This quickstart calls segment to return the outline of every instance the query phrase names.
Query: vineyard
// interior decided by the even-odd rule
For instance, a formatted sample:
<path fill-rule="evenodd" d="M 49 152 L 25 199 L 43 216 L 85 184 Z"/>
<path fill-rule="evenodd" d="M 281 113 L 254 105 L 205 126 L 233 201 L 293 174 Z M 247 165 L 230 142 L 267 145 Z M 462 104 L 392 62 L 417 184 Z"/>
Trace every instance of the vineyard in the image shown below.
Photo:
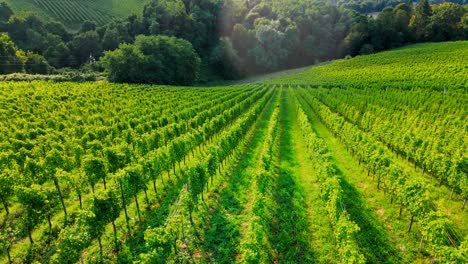
<path fill-rule="evenodd" d="M 59 0 L 6 0 L 12 6 L 15 11 L 30 11 L 35 10 L 40 15 L 58 20 L 69 26 L 81 25 L 85 21 L 92 21 L 99 25 L 103 25 L 116 18 L 124 18 L 133 13 L 134 14 L 141 12 L 144 4 L 144 0 Z"/>
<path fill-rule="evenodd" d="M 36 4 L 48 12 L 54 15 L 58 19 L 67 23 L 78 23 L 84 21 L 93 21 L 99 24 L 104 24 L 113 19 L 112 15 L 106 13 L 101 11 L 90 8 L 86 3 L 88 1 L 78 1 L 44 0 L 35 0 Z"/>
<path fill-rule="evenodd" d="M 466 70 L 463 61 L 466 42 L 414 47 L 332 63 L 260 83 L 217 87 L 176 87 L 95 83 L 5 82 L 0 84 L 0 170 L 1 227 L 0 240 L 2 263 L 381 263 L 466 263 L 468 249 L 467 200 L 468 196 L 467 115 Z M 425 63 L 429 70 L 443 63 L 448 69 L 433 73 L 440 77 L 442 86 L 425 87 L 425 81 L 415 84 L 423 69 L 415 68 L 416 75 L 403 74 L 412 59 L 418 61 L 418 56 L 408 56 L 407 50 L 417 50 L 424 56 L 438 45 L 452 45 L 458 56 L 443 54 Z M 394 72 L 368 66 L 352 72 L 356 79 L 340 77 L 333 87 L 330 75 L 347 74 L 344 67 L 366 63 L 386 63 L 394 66 Z M 397 76 L 405 76 L 414 86 L 399 87 L 404 80 Z M 372 77 L 380 75 L 381 85 Z M 365 80 L 370 80 L 369 88 L 365 88 Z"/>

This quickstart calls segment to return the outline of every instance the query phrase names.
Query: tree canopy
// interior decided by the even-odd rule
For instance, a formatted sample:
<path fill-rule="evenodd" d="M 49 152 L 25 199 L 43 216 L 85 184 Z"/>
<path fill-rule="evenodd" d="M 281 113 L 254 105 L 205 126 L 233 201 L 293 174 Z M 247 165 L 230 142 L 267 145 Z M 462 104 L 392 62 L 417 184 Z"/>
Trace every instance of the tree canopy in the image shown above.
<path fill-rule="evenodd" d="M 143 83 L 154 83 L 180 85 L 192 85 L 196 79 L 200 63 L 200 59 L 190 43 L 190 42 L 174 37 L 162 36 L 146 36 L 140 35 L 136 39 L 134 44 L 121 44 L 117 50 L 106 53 L 102 60 L 104 67 L 108 71 L 110 80 L 116 82 Z"/>

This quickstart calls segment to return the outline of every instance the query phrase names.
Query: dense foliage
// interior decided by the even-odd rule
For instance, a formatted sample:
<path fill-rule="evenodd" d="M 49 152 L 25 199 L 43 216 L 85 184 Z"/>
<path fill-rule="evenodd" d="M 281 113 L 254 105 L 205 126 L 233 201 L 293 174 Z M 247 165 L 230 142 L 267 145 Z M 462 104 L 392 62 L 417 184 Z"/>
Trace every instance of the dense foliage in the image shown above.
<path fill-rule="evenodd" d="M 199 69 L 200 60 L 198 56 L 190 43 L 184 40 L 173 37 L 159 36 L 147 36 L 141 35 L 136 38 L 134 45 L 128 44 L 121 44 L 118 49 L 106 53 L 102 60 L 103 66 L 108 72 L 109 80 L 113 82 L 140 83 L 155 83 L 175 85 L 191 85 L 195 82 Z"/>
<path fill-rule="evenodd" d="M 44 60 L 29 52 L 41 55 L 56 69 L 70 67 L 87 72 L 104 70 L 99 61 L 106 51 L 112 51 L 123 45 L 131 60 L 125 60 L 120 56 L 119 63 L 122 67 L 133 68 L 138 57 L 126 44 L 131 45 L 139 35 L 155 36 L 160 35 L 175 37 L 189 41 L 202 61 L 197 81 L 202 82 L 213 78 L 234 79 L 249 75 L 308 65 L 350 55 L 367 54 L 416 42 L 458 40 L 468 38 L 467 7 L 452 3 L 431 6 L 427 0 L 423 0 L 414 6 L 402 2 L 394 7 L 386 7 L 378 15 L 370 16 L 345 8 L 339 3 L 335 5 L 322 1 L 290 1 L 268 0 L 245 1 L 241 0 L 152 0 L 146 4 L 141 14 L 129 16 L 125 19 L 113 20 L 105 25 L 86 20 L 76 32 L 71 33 L 59 22 L 42 20 L 34 14 L 14 14 L 6 4 L 0 5 L 0 32 L 6 32 L 17 47 L 25 52 L 30 67 L 24 67 L 27 72 L 44 72 L 44 68 L 35 66 Z M 144 82 L 183 84 L 192 83 L 182 79 L 176 73 L 165 80 L 158 78 Z M 6 53 L 10 60 L 1 65 L 2 72 L 16 72 L 24 70 L 15 68 L 14 57 Z M 161 61 L 163 68 L 171 68 L 172 64 L 185 63 L 181 61 Z M 123 78 L 119 80 L 111 75 L 111 80 L 135 82 L 143 78 Z M 381 2 L 392 6 L 393 2 Z"/>
<path fill-rule="evenodd" d="M 0 33 L 0 74 L 6 74 L 22 72 L 24 73 L 39 74 L 45 74 L 49 73 L 50 67 L 44 57 L 38 54 L 31 52 L 25 52 L 17 48 L 11 39 L 7 34 Z"/>
<path fill-rule="evenodd" d="M 327 0 L 332 3 L 343 7 L 355 10 L 361 13 L 365 13 L 378 12 L 382 10 L 386 7 L 392 6 L 393 7 L 401 3 L 410 3 L 409 1 L 393 0 L 385 0 L 381 1 L 369 0 Z M 432 4 L 438 4 L 448 2 L 456 3 L 461 5 L 466 4 L 466 0 L 428 0 Z"/>

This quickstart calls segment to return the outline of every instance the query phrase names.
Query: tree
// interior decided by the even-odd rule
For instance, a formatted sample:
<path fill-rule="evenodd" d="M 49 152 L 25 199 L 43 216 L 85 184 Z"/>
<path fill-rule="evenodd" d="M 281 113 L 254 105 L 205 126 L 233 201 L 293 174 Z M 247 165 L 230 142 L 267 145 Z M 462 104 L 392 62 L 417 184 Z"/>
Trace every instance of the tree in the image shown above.
<path fill-rule="evenodd" d="M 283 48 L 283 42 L 285 39 L 284 33 L 280 31 L 272 25 L 265 25 L 259 27 L 256 32 L 256 36 L 258 43 L 256 47 L 248 53 L 255 58 L 257 65 L 266 70 L 277 70 L 288 55 L 288 50 Z"/>
<path fill-rule="evenodd" d="M 24 64 L 24 69 L 26 73 L 33 74 L 48 74 L 49 72 L 50 67 L 48 63 L 44 57 L 38 54 L 33 53 L 31 52 L 27 52 L 26 55 L 26 60 Z"/>
<path fill-rule="evenodd" d="M 0 74 L 7 74 L 17 72 L 21 72 L 23 68 L 23 62 L 17 54 L 17 48 L 13 42 L 7 34 L 1 33 L 0 36 Z"/>
<path fill-rule="evenodd" d="M 248 30 L 241 24 L 236 24 L 233 28 L 231 36 L 233 49 L 234 48 L 239 54 L 239 55 L 243 57 L 247 55 L 249 50 L 255 47 L 256 43 L 256 39 L 254 33 Z"/>
<path fill-rule="evenodd" d="M 466 11 L 464 9 L 461 5 L 450 3 L 445 3 L 438 6 L 433 9 L 433 14 L 430 18 L 430 21 L 428 27 L 430 31 L 431 36 L 431 40 L 438 41 L 445 41 L 458 39 L 462 35 L 460 26 L 460 22 L 462 18 Z"/>
<path fill-rule="evenodd" d="M 44 56 L 47 60 L 50 65 L 54 67 L 59 68 L 65 67 L 69 65 L 70 51 L 68 47 L 62 42 L 61 42 L 56 45 L 52 45 L 44 52 Z"/>
<path fill-rule="evenodd" d="M 11 8 L 8 4 L 4 2 L 0 2 L 0 22 L 4 22 L 8 21 L 11 16 L 13 15 L 13 12 Z"/>
<path fill-rule="evenodd" d="M 169 37 L 161 36 L 157 37 L 137 36 L 134 44 L 139 48 L 145 56 L 145 66 L 147 75 L 144 77 L 152 80 L 148 82 L 156 83 L 180 85 L 191 85 L 196 79 L 200 63 L 200 59 L 190 43 L 184 40 L 173 37 Z M 154 65 L 161 65 L 160 72 L 153 70 Z"/>
<path fill-rule="evenodd" d="M 95 31 L 97 26 L 96 27 L 96 23 L 92 21 L 84 21 L 81 26 L 79 32 L 80 33 L 84 33 L 90 31 Z"/>
<path fill-rule="evenodd" d="M 40 54 L 47 48 L 47 42 L 46 38 L 47 32 L 45 31 L 44 24 L 40 18 L 34 14 L 30 13 L 22 16 L 16 15 L 11 17 L 7 24 L 7 30 L 9 35 L 19 49 L 26 51 L 31 51 Z"/>
<path fill-rule="evenodd" d="M 233 28 L 237 23 L 241 22 L 241 21 L 247 10 L 246 4 L 241 1 L 235 0 L 228 0 L 222 1 L 223 6 L 221 7 L 220 16 L 219 14 L 220 20 L 221 37 L 227 37 L 233 32 Z"/>
<path fill-rule="evenodd" d="M 162 1 L 156 0 L 152 0 L 144 7 L 143 16 L 143 22 L 147 25 L 149 33 L 153 35 L 163 35 L 172 36 L 186 40 L 192 44 L 195 50 L 199 52 L 208 51 L 216 44 L 219 37 L 217 25 L 218 13 L 221 9 L 222 1 L 200 0 L 195 1 L 183 0 Z"/>
<path fill-rule="evenodd" d="M 421 0 L 416 6 L 412 17 L 410 23 L 410 27 L 414 33 L 417 39 L 417 40 L 422 41 L 427 40 L 429 36 L 428 26 L 430 21 L 430 17 L 432 14 L 432 9 L 430 5 L 428 0 Z"/>
<path fill-rule="evenodd" d="M 384 49 L 388 49 L 399 46 L 403 43 L 402 35 L 400 35 L 398 31 L 393 8 L 387 7 L 378 14 L 376 21 L 376 26 L 377 32 L 374 34 L 378 34 L 380 37 L 381 43 L 374 46 L 380 46 Z"/>
<path fill-rule="evenodd" d="M 69 44 L 69 48 L 71 52 L 73 59 L 70 65 L 77 67 L 81 65 L 86 62 L 92 61 L 100 56 L 102 51 L 100 39 L 98 34 L 94 31 L 88 31 L 83 33 L 76 35 L 73 39 Z"/>
<path fill-rule="evenodd" d="M 370 35 L 370 23 L 366 16 L 359 16 L 356 20 L 355 24 L 352 26 L 351 30 L 348 34 L 343 41 L 341 55 L 349 55 L 354 56 L 359 54 L 360 49 L 362 49 L 363 43 L 369 39 Z"/>
<path fill-rule="evenodd" d="M 110 52 L 106 52 L 104 56 L 101 60 L 105 68 L 108 73 L 108 77 L 110 81 L 115 82 L 121 82 L 136 83 L 145 82 L 144 78 L 144 74 L 142 71 L 144 63 L 144 56 L 140 50 L 136 46 L 127 44 L 121 44 L 117 50 Z"/>
<path fill-rule="evenodd" d="M 192 85 L 196 79 L 200 63 L 200 59 L 190 43 L 184 40 L 173 37 L 159 36 L 141 36 L 137 37 L 134 45 L 125 44 L 121 44 L 117 50 L 106 53 L 102 60 L 104 66 L 109 75 L 110 80 L 114 82 L 129 82 L 150 83 L 180 85 Z"/>
<path fill-rule="evenodd" d="M 121 43 L 120 37 L 117 30 L 118 29 L 107 27 L 107 29 L 104 35 L 102 40 L 102 44 L 103 50 L 110 50 L 110 51 L 114 50 L 118 48 L 120 43 Z"/>
<path fill-rule="evenodd" d="M 232 44 L 228 38 L 220 39 L 218 46 L 212 49 L 209 60 L 212 68 L 215 69 L 216 73 L 224 79 L 237 79 L 241 76 L 241 72 L 240 59 L 238 55 L 236 50 L 232 46 Z"/>
<path fill-rule="evenodd" d="M 49 33 L 60 37 L 60 38 L 63 42 L 67 42 L 69 41 L 71 37 L 69 32 L 67 30 L 63 24 L 57 21 L 50 21 L 45 24 L 45 28 Z"/>
<path fill-rule="evenodd" d="M 460 22 L 460 26 L 462 33 L 462 38 L 464 39 L 468 39 L 468 12 L 466 12 L 462 18 Z"/>
<path fill-rule="evenodd" d="M 402 39 L 402 41 L 408 41 L 412 40 L 412 37 L 410 33 L 409 27 L 409 23 L 411 18 L 412 10 L 411 6 L 405 3 L 400 3 L 393 9 L 395 20 L 395 28 L 398 32 L 400 35 Z"/>

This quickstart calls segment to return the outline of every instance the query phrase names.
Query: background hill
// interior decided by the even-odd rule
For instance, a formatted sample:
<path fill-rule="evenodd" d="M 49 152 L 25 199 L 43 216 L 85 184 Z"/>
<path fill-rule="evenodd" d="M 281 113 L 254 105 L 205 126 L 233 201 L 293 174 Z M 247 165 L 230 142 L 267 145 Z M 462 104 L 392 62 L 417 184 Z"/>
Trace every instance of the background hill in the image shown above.
<path fill-rule="evenodd" d="M 124 18 L 131 14 L 141 14 L 143 7 L 147 0 L 5 0 L 13 9 L 15 13 L 22 12 L 32 12 L 46 19 L 52 19 L 61 21 L 71 29 L 78 29 L 82 22 L 89 20 L 95 22 L 100 26 L 108 22 L 114 18 Z M 398 0 L 323 0 L 323 2 L 328 2 L 335 5 L 355 10 L 362 13 L 368 13 L 380 11 L 387 6 L 395 6 L 406 1 Z M 466 4 L 468 0 L 431 0 L 430 3 L 437 4 L 444 2 L 451 2 L 459 4 Z"/>
<path fill-rule="evenodd" d="M 326 87 L 337 87 L 372 88 L 381 89 L 390 87 L 403 89 L 422 88 L 431 88 L 437 90 L 442 90 L 452 88 L 468 89 L 466 66 L 468 59 L 468 41 L 459 41 L 455 42 L 431 43 L 417 44 L 366 56 L 360 56 L 350 59 L 336 60 L 328 64 L 322 65 L 294 74 L 273 79 L 267 83 L 308 85 Z"/>
<path fill-rule="evenodd" d="M 15 12 L 32 12 L 38 14 L 42 17 L 48 19 L 52 19 L 60 21 L 72 29 L 78 28 L 81 23 L 88 20 L 96 22 L 97 25 L 102 25 L 108 22 L 114 18 L 124 18 L 131 14 L 141 14 L 144 4 L 147 0 L 5 0 L 12 7 Z"/>

